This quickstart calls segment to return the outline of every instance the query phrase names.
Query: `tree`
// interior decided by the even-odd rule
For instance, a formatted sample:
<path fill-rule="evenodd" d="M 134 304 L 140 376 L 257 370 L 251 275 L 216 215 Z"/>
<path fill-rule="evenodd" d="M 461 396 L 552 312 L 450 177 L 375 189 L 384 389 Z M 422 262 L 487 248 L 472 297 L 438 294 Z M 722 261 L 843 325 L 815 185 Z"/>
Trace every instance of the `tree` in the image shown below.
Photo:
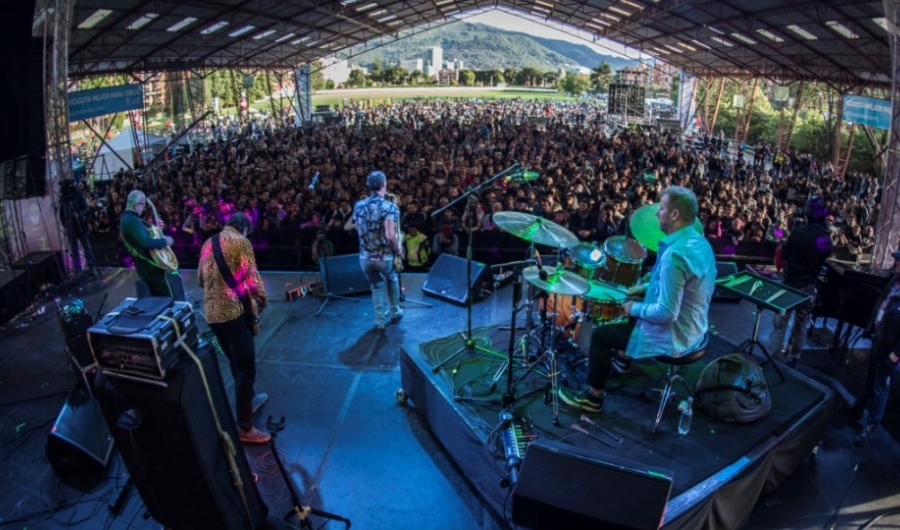
<path fill-rule="evenodd" d="M 325 84 L 324 73 L 322 72 L 323 68 L 321 61 L 316 61 L 311 67 L 311 74 L 310 79 L 311 87 L 313 91 L 325 89 Z"/>
<path fill-rule="evenodd" d="M 588 76 L 581 74 L 577 74 L 572 72 L 568 72 L 563 79 L 559 80 L 557 86 L 559 90 L 577 97 L 579 96 L 588 90 L 590 86 L 590 81 Z"/>
<path fill-rule="evenodd" d="M 423 84 L 425 76 L 424 72 L 420 70 L 415 70 L 409 73 L 408 79 L 410 84 L 414 85 Z"/>
<path fill-rule="evenodd" d="M 601 93 L 607 93 L 609 89 L 609 86 L 613 79 L 613 72 L 611 66 L 605 61 L 601 61 L 597 68 L 591 71 L 590 78 L 590 86 L 593 91 Z"/>
<path fill-rule="evenodd" d="M 368 76 L 371 81 L 375 84 L 380 83 L 384 81 L 384 68 L 380 57 L 376 57 L 371 71 L 370 71 Z"/>
<path fill-rule="evenodd" d="M 474 86 L 476 81 L 476 75 L 474 71 L 470 70 L 463 70 L 459 72 L 459 81 L 460 85 L 465 86 Z"/>
<path fill-rule="evenodd" d="M 408 76 L 406 69 L 398 65 L 392 65 L 385 69 L 383 77 L 384 82 L 391 85 L 403 85 Z"/>
<path fill-rule="evenodd" d="M 539 80 L 542 80 L 542 73 L 533 67 L 526 67 L 517 73 L 516 78 L 516 84 L 526 86 L 535 86 Z"/>
<path fill-rule="evenodd" d="M 348 80 L 348 87 L 362 88 L 367 86 L 367 82 L 366 75 L 363 70 L 358 68 L 351 70 Z"/>
<path fill-rule="evenodd" d="M 503 68 L 503 77 L 505 82 L 512 83 L 516 82 L 518 72 L 515 68 L 511 67 Z"/>

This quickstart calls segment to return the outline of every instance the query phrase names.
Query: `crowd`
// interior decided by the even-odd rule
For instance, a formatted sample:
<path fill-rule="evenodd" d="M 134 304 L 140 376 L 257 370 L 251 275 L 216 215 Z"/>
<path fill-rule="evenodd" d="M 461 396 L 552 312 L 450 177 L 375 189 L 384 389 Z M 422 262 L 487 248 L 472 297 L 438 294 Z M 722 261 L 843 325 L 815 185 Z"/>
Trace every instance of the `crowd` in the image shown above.
<path fill-rule="evenodd" d="M 384 172 L 401 211 L 401 227 L 406 236 L 408 267 L 426 267 L 442 252 L 459 253 L 459 239 L 468 230 L 490 233 L 500 230 L 492 217 L 499 211 L 521 211 L 546 218 L 566 227 L 584 241 L 602 242 L 612 235 L 625 234 L 628 217 L 638 207 L 659 200 L 659 193 L 669 185 L 687 186 L 696 193 L 706 237 L 737 243 L 744 241 L 779 243 L 784 240 L 809 196 L 818 195 L 829 208 L 828 227 L 836 246 L 858 255 L 872 245 L 881 189 L 876 177 L 852 172 L 838 180 L 829 164 L 819 164 L 806 154 L 775 152 L 763 143 L 751 154 L 728 155 L 727 144 L 714 135 L 690 140 L 651 127 L 625 128 L 611 123 L 603 108 L 592 103 L 553 103 L 521 100 L 413 101 L 371 106 L 347 103 L 332 123 L 313 123 L 302 127 L 279 125 L 274 119 L 258 118 L 244 127 L 232 121 L 203 128 L 208 140 L 149 168 L 115 175 L 111 181 L 96 183 L 90 194 L 87 220 L 93 233 L 116 232 L 129 190 L 145 190 L 178 247 L 197 247 L 211 235 L 220 231 L 231 212 L 244 211 L 255 225 L 254 244 L 292 247 L 307 257 L 337 252 L 356 252 L 357 239 L 351 213 L 354 202 L 367 195 L 365 177 L 374 167 Z M 515 163 L 540 177 L 534 180 L 498 179 L 479 190 L 467 207 L 464 200 L 433 218 L 430 214 Z"/>

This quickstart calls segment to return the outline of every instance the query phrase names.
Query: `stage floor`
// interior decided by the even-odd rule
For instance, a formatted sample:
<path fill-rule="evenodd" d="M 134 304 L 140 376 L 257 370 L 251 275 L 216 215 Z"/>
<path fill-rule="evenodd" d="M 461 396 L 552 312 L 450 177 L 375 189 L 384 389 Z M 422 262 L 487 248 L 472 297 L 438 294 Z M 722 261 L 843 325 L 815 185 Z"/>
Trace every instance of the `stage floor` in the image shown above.
<path fill-rule="evenodd" d="M 312 296 L 287 302 L 283 290 L 316 278 L 317 273 L 263 273 L 272 301 L 262 320 L 262 330 L 258 339 L 258 390 L 269 393 L 269 401 L 259 414 L 260 425 L 268 415 L 287 417 L 287 428 L 279 435 L 278 445 L 304 503 L 350 518 L 355 528 L 373 529 L 388 528 L 504 528 L 509 526 L 457 464 L 416 403 L 404 407 L 397 402 L 403 352 L 418 352 L 423 345 L 467 330 L 467 309 L 420 293 L 426 275 L 407 274 L 402 277 L 408 298 L 405 318 L 382 335 L 375 332 L 369 295 L 330 300 L 317 318 L 322 301 Z M 0 523 L 29 528 L 159 528 L 152 519 L 145 519 L 141 498 L 132 494 L 120 515 L 112 518 L 107 509 L 125 483 L 127 471 L 115 452 L 109 467 L 109 479 L 85 492 L 65 485 L 54 474 L 44 454 L 48 434 L 74 381 L 66 366 L 59 326 L 52 299 L 28 318 L 14 320 L 2 329 L 0 348 L 0 478 L 5 488 L 0 500 Z M 808 458 L 773 492 L 758 502 L 745 527 L 749 528 L 820 528 L 839 510 L 836 528 L 855 528 L 876 514 L 900 504 L 900 451 L 896 439 L 896 414 L 889 413 L 893 422 L 862 450 L 851 447 L 853 430 L 835 413 L 815 458 Z M 694 442 L 725 440 L 733 426 L 718 425 L 698 414 L 689 437 L 679 437 L 672 432 L 678 417 L 671 410 L 664 420 L 662 442 L 667 445 L 657 456 L 665 469 L 670 459 L 697 466 L 719 466 L 720 452 L 691 452 Z M 616 433 L 632 446 L 621 453 L 633 451 L 645 437 L 653 405 L 625 411 L 633 389 L 622 379 L 598 419 L 614 424 Z M 91 282 L 68 295 L 84 299 L 91 314 L 108 312 L 133 291 L 134 272 L 108 268 L 102 282 Z M 273 515 L 290 509 L 287 492 L 266 446 L 244 446 L 252 468 L 260 477 L 259 488 Z M 735 344 L 750 336 L 753 308 L 742 303 L 716 302 L 710 315 L 721 344 Z M 841 381 L 859 379 L 842 361 L 820 352 L 807 354 L 798 372 L 843 394 Z M 509 286 L 473 305 L 473 328 L 487 328 L 509 320 L 511 307 Z M 544 427 L 551 409 L 536 398 L 528 410 L 546 431 L 569 441 L 580 434 L 565 428 Z M 183 272 L 192 299 L 202 297 L 192 271 Z M 219 359 L 227 389 L 234 387 L 225 362 Z M 494 424 L 497 410 L 488 408 L 484 421 Z M 564 427 L 574 419 L 566 410 L 559 416 Z M 764 315 L 761 336 L 766 337 L 771 316 Z M 495 347 L 505 353 L 504 337 L 497 335 Z M 896 516 L 881 523 L 898 524 Z"/>

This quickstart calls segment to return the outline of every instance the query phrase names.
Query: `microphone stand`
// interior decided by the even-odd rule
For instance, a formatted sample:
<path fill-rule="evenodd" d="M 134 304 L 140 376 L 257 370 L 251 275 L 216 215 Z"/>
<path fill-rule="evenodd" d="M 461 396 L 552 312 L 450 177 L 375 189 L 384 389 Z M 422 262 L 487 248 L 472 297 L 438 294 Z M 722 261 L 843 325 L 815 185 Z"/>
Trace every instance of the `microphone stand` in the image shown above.
<path fill-rule="evenodd" d="M 478 348 L 475 340 L 472 335 L 472 313 L 473 301 L 471 280 L 472 264 L 472 223 L 467 223 L 468 238 L 466 255 L 467 263 L 466 273 L 467 297 L 467 330 L 462 335 L 464 342 L 462 347 L 433 367 L 433 371 L 437 373 L 445 365 L 466 351 L 471 352 Z M 478 192 L 485 186 L 513 172 L 521 169 L 521 165 L 517 162 L 503 170 L 477 186 L 466 191 L 450 203 L 434 211 L 430 214 L 433 219 L 439 216 L 442 212 L 463 200 L 467 200 L 464 212 L 464 219 L 469 211 L 469 203 L 468 198 Z"/>

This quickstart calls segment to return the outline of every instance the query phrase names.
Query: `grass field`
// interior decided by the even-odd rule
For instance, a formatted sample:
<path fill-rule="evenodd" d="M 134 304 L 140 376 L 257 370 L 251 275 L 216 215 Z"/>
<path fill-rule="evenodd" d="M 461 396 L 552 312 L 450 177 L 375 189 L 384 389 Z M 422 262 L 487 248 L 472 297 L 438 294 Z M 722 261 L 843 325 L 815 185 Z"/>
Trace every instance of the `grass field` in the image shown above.
<path fill-rule="evenodd" d="M 369 101 L 373 104 L 377 104 L 415 99 L 429 100 L 440 99 L 480 99 L 484 100 L 505 99 L 545 100 L 575 102 L 576 98 L 549 91 L 521 89 L 498 89 L 475 87 L 411 87 L 405 88 L 357 89 L 318 91 L 312 95 L 312 105 L 327 105 L 338 108 L 343 105 L 344 101 L 350 102 Z"/>

